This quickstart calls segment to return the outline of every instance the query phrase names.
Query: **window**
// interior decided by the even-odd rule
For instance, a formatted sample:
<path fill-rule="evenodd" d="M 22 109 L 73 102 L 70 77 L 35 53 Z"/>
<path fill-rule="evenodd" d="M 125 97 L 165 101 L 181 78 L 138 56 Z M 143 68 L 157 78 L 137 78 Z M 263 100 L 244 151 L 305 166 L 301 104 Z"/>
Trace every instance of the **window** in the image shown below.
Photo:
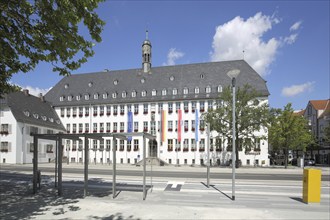
<path fill-rule="evenodd" d="M 184 139 L 183 144 L 183 152 L 185 152 L 189 151 L 189 140 L 188 139 Z"/>
<path fill-rule="evenodd" d="M 93 133 L 97 133 L 97 123 L 93 123 Z"/>
<path fill-rule="evenodd" d="M 118 114 L 118 107 L 119 106 L 115 105 L 113 107 L 113 114 L 116 115 Z"/>
<path fill-rule="evenodd" d="M 158 103 L 158 113 L 161 113 L 163 109 L 163 104 L 162 103 Z"/>
<path fill-rule="evenodd" d="M 10 147 L 11 143 L 7 142 L 1 142 L 0 148 L 0 152 L 10 152 L 11 151 Z"/>
<path fill-rule="evenodd" d="M 11 132 L 10 129 L 11 131 L 10 127 L 12 127 L 8 124 L 1 124 L 1 128 L 0 133 L 2 135 L 7 135 Z"/>
<path fill-rule="evenodd" d="M 127 111 L 130 112 L 132 111 L 132 106 L 133 105 L 129 104 L 127 106 Z"/>
<path fill-rule="evenodd" d="M 205 110 L 205 102 L 204 101 L 200 101 L 199 105 L 200 103 L 200 112 L 204 112 Z"/>
<path fill-rule="evenodd" d="M 173 151 L 173 139 L 168 139 L 168 151 Z"/>
<path fill-rule="evenodd" d="M 72 108 L 72 113 L 73 117 L 76 117 L 77 115 L 77 108 L 75 107 Z"/>
<path fill-rule="evenodd" d="M 117 93 L 115 91 L 112 95 L 112 98 L 115 98 L 113 99 L 117 98 Z"/>
<path fill-rule="evenodd" d="M 113 125 L 113 131 L 114 133 L 117 132 L 117 126 L 118 128 L 117 122 L 114 122 Z"/>
<path fill-rule="evenodd" d="M 89 107 L 85 107 L 85 116 L 89 116 Z"/>
<path fill-rule="evenodd" d="M 61 117 L 64 117 L 65 113 L 64 114 L 65 110 L 66 109 L 62 108 L 61 107 L 60 112 Z"/>
<path fill-rule="evenodd" d="M 199 150 L 200 152 L 204 152 L 205 150 L 205 139 L 203 138 L 202 137 L 200 141 Z"/>
<path fill-rule="evenodd" d="M 70 133 L 70 124 L 68 124 L 67 123 L 66 128 L 67 133 Z M 32 127 L 31 126 L 31 128 L 32 128 Z M 31 132 L 32 134 L 32 131 Z"/>
<path fill-rule="evenodd" d="M 72 133 L 76 133 L 76 128 L 77 128 L 76 124 L 73 124 Z"/>
<path fill-rule="evenodd" d="M 124 91 L 122 93 L 122 98 L 126 98 L 127 97 L 127 93 L 128 92 Z"/>
<path fill-rule="evenodd" d="M 186 114 L 189 110 L 188 106 L 188 102 L 184 102 L 184 111 Z"/>
<path fill-rule="evenodd" d="M 174 89 L 173 89 L 172 93 L 173 91 L 173 95 L 177 95 L 178 91 L 176 88 Z"/>
<path fill-rule="evenodd" d="M 124 115 L 125 111 L 125 106 L 124 105 L 120 105 L 120 115 Z"/>
<path fill-rule="evenodd" d="M 83 132 L 83 124 L 81 123 L 79 123 L 79 131 L 78 129 L 79 133 L 81 133 Z"/>
<path fill-rule="evenodd" d="M 97 93 L 94 94 L 94 99 L 98 99 L 99 98 L 99 94 Z"/>
<path fill-rule="evenodd" d="M 94 139 L 93 142 L 93 149 L 94 151 L 97 150 L 97 140 Z"/>
<path fill-rule="evenodd" d="M 188 94 L 188 88 L 185 87 L 183 90 L 183 94 L 186 94 L 184 95 Z"/>
<path fill-rule="evenodd" d="M 81 151 L 83 147 L 83 141 L 81 140 L 79 140 L 78 145 L 78 150 Z"/>
<path fill-rule="evenodd" d="M 99 150 L 102 151 L 104 150 L 104 139 L 103 139 L 101 140 L 100 141 L 100 145 Z M 101 159 L 102 159 L 102 158 L 101 157 Z"/>
<path fill-rule="evenodd" d="M 220 84 L 217 88 L 217 90 L 219 93 L 222 92 L 222 86 Z"/>
<path fill-rule="evenodd" d="M 181 104 L 180 102 L 176 102 L 176 112 L 178 112 L 179 108 L 180 110 Z"/>
<path fill-rule="evenodd" d="M 124 132 L 124 122 L 120 122 L 120 132 Z"/>
<path fill-rule="evenodd" d="M 168 103 L 168 112 L 171 113 L 173 112 L 173 103 Z"/>
<path fill-rule="evenodd" d="M 188 130 L 188 120 L 185 120 L 184 123 L 184 131 L 187 132 Z"/>
<path fill-rule="evenodd" d="M 168 121 L 168 131 L 171 132 L 173 131 L 173 121 Z"/>
<path fill-rule="evenodd" d="M 162 92 L 162 96 L 165 96 L 167 93 L 166 89 L 163 89 Z"/>
<path fill-rule="evenodd" d="M 143 114 L 148 114 L 148 104 L 144 104 L 143 107 Z"/>
<path fill-rule="evenodd" d="M 83 115 L 83 107 L 79 107 L 79 117 L 82 117 Z"/>
<path fill-rule="evenodd" d="M 88 84 L 89 87 L 92 87 L 93 85 L 92 81 L 91 83 L 90 81 Z"/>
<path fill-rule="evenodd" d="M 71 115 L 71 108 L 68 107 L 66 111 L 67 113 L 67 117 L 70 117 Z"/>
<path fill-rule="evenodd" d="M 132 141 L 128 140 L 127 143 L 127 151 L 131 151 L 132 145 Z"/>
<path fill-rule="evenodd" d="M 142 91 L 141 94 L 142 97 L 145 97 L 147 93 L 146 91 Z"/>
<path fill-rule="evenodd" d="M 104 106 L 100 106 L 99 109 L 100 107 L 100 116 L 103 116 L 104 114 Z"/>
<path fill-rule="evenodd" d="M 144 132 L 148 132 L 148 123 L 149 122 L 145 121 L 143 123 L 143 130 Z"/>
<path fill-rule="evenodd" d="M 93 116 L 97 116 L 98 111 L 98 107 L 97 106 L 93 106 Z"/>
<path fill-rule="evenodd" d="M 104 123 L 100 123 L 100 133 L 103 133 L 104 131 Z"/>
<path fill-rule="evenodd" d="M 134 151 L 138 151 L 139 149 L 139 140 L 138 139 L 134 139 Z"/>
<path fill-rule="evenodd" d="M 152 91 L 152 96 L 156 96 L 157 94 L 157 92 L 154 88 Z"/>
<path fill-rule="evenodd" d="M 120 140 L 119 149 L 119 151 L 124 151 L 124 140 Z"/>
<path fill-rule="evenodd" d="M 64 96 L 60 96 L 60 100 L 61 102 L 64 101 Z"/>
<path fill-rule="evenodd" d="M 118 85 L 118 80 L 116 78 L 113 82 L 114 85 Z"/>
<path fill-rule="evenodd" d="M 89 100 L 90 96 L 89 94 L 85 94 L 85 100 Z"/>
<path fill-rule="evenodd" d="M 133 91 L 132 92 L 132 97 L 136 97 L 137 93 L 135 90 Z"/>
<path fill-rule="evenodd" d="M 112 140 L 108 139 L 106 141 L 106 150 L 109 151 L 110 151 L 111 145 L 111 141 Z"/>
<path fill-rule="evenodd" d="M 135 115 L 139 113 L 139 105 L 138 104 L 134 104 L 134 113 Z"/>
<path fill-rule="evenodd" d="M 138 132 L 138 122 L 134 122 L 134 132 Z"/>
<path fill-rule="evenodd" d="M 203 131 L 205 130 L 205 121 L 204 120 L 200 120 L 200 124 L 199 122 L 200 126 L 200 130 Z"/>
<path fill-rule="evenodd" d="M 103 99 L 107 99 L 108 95 L 108 93 L 103 93 Z"/>
<path fill-rule="evenodd" d="M 111 132 L 111 124 L 112 123 L 108 122 L 106 124 L 106 132 L 109 133 Z"/>
<path fill-rule="evenodd" d="M 205 90 L 207 94 L 208 93 L 211 93 L 211 87 L 209 86 L 207 86 Z"/>
<path fill-rule="evenodd" d="M 74 140 L 73 143 L 72 147 L 72 151 L 76 151 L 77 149 L 77 141 Z"/>
<path fill-rule="evenodd" d="M 195 87 L 195 94 L 199 94 L 199 87 Z"/>
<path fill-rule="evenodd" d="M 195 139 L 191 139 L 191 151 L 195 151 L 196 149 L 196 143 Z"/>
<path fill-rule="evenodd" d="M 209 100 L 208 103 L 208 109 L 213 109 L 213 100 Z"/>
<path fill-rule="evenodd" d="M 89 123 L 85 123 L 85 133 L 89 133 Z"/>
<path fill-rule="evenodd" d="M 111 115 L 111 107 L 112 106 L 108 105 L 106 107 L 106 112 L 107 116 Z"/>
<path fill-rule="evenodd" d="M 196 101 L 193 101 L 192 104 L 192 112 L 194 113 L 196 109 Z"/>

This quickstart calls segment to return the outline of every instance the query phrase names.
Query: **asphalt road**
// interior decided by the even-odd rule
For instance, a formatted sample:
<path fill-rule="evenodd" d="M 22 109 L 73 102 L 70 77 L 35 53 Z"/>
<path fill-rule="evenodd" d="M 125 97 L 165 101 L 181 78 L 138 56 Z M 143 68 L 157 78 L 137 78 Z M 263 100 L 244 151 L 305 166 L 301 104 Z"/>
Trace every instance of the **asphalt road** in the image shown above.
<path fill-rule="evenodd" d="M 256 173 L 236 173 L 236 179 L 253 180 L 276 180 L 297 181 L 301 181 L 303 177 L 302 178 L 302 174 L 278 174 Z M 205 179 L 206 175 L 206 169 L 200 172 L 164 171 L 153 171 L 152 174 L 153 177 L 186 178 L 190 178 Z M 117 170 L 117 176 L 135 176 L 139 177 L 143 176 L 143 172 L 139 170 Z M 18 167 L 8 166 L 1 166 L 0 172 L 5 170 L 9 171 L 24 172 L 32 171 L 31 167 L 17 166 Z M 112 170 L 101 169 L 97 169 L 89 168 L 89 174 L 98 175 L 112 176 Z M 84 168 L 73 168 L 63 167 L 63 174 L 80 174 L 83 176 L 84 172 Z M 217 179 L 232 179 L 232 173 L 212 173 L 212 169 L 211 171 L 210 178 Z M 42 167 L 42 172 L 50 173 L 54 173 L 54 167 Z M 330 176 L 322 174 L 322 181 L 330 181 Z M 151 176 L 150 168 L 147 172 L 147 176 Z"/>

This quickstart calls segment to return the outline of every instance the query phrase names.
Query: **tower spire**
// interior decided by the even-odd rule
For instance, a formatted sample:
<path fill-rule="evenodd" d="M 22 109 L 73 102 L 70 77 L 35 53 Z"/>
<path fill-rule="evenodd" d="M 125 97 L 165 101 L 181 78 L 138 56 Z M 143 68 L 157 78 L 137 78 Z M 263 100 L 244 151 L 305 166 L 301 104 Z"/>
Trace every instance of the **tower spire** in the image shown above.
<path fill-rule="evenodd" d="M 142 68 L 144 73 L 151 73 L 151 43 L 148 38 L 148 30 L 146 30 L 146 38 L 143 43 L 142 46 Z"/>

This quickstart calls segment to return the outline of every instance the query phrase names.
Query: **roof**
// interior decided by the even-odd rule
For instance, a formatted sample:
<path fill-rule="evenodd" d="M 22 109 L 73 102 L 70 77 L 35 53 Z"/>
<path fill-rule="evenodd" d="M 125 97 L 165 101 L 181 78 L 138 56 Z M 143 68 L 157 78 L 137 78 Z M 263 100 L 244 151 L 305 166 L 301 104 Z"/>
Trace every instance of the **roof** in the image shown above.
<path fill-rule="evenodd" d="M 312 105 L 314 109 L 319 110 L 325 110 L 326 106 L 328 105 L 329 99 L 325 100 L 311 100 L 309 101 Z"/>
<path fill-rule="evenodd" d="M 294 111 L 296 112 L 292 113 L 298 116 L 303 116 L 305 112 L 305 110 L 297 110 L 299 111 Z"/>
<path fill-rule="evenodd" d="M 245 84 L 249 84 L 259 92 L 263 96 L 267 97 L 269 93 L 265 80 L 248 64 L 243 60 L 215 62 L 156 67 L 151 68 L 151 73 L 143 73 L 142 69 L 117 70 L 113 71 L 101 72 L 82 74 L 76 74 L 65 77 L 59 82 L 45 95 L 45 99 L 52 102 L 53 106 L 71 106 L 91 104 L 123 103 L 146 102 L 211 99 L 217 98 L 219 94 L 217 91 L 218 86 L 226 87 L 231 85 L 231 80 L 227 74 L 228 70 L 239 69 L 241 72 L 236 81 L 236 86 L 242 86 Z M 189 94 L 184 94 L 183 88 L 189 88 Z M 206 87 L 211 87 L 211 93 L 206 93 Z M 195 93 L 195 87 L 199 87 L 199 94 Z M 146 91 L 146 97 L 141 96 L 142 91 Z M 161 95 L 164 88 L 166 91 L 167 95 Z M 85 95 L 89 95 L 90 99 L 85 101 Z M 157 95 L 152 95 L 153 90 L 157 90 Z M 133 91 L 136 91 L 136 97 L 131 96 Z M 101 96 L 97 99 L 94 99 L 94 94 Z M 177 94 L 173 94 L 173 89 L 177 89 Z M 107 98 L 103 98 L 103 94 L 108 94 Z M 126 97 L 122 97 L 123 92 L 126 93 Z M 111 95 L 117 94 L 116 99 Z M 59 97 L 63 98 L 62 102 Z"/>
<path fill-rule="evenodd" d="M 319 118 L 322 117 L 326 116 L 330 116 L 330 99 L 329 99 L 323 112 L 319 117 Z"/>
<path fill-rule="evenodd" d="M 50 104 L 50 103 L 32 95 L 28 94 L 28 90 L 24 92 L 18 92 L 10 93 L 5 95 L 1 103 L 7 105 L 11 110 L 15 118 L 19 122 L 26 123 L 38 126 L 40 126 L 66 131 L 55 111 Z"/>

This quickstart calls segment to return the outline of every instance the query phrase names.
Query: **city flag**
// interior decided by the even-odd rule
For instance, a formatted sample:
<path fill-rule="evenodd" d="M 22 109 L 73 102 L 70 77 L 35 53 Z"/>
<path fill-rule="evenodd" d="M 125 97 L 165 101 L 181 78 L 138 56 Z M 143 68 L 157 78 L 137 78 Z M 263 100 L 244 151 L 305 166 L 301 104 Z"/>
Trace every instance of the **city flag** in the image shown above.
<path fill-rule="evenodd" d="M 133 115 L 131 111 L 128 112 L 128 117 L 127 124 L 128 122 L 127 127 L 127 133 L 131 133 L 133 130 Z M 128 136 L 127 139 L 129 141 L 133 140 L 132 139 L 132 136 Z"/>
<path fill-rule="evenodd" d="M 161 128 L 162 136 L 161 141 L 164 142 L 166 138 L 166 111 L 164 110 L 162 110 L 162 119 L 161 124 L 162 122 Z"/>
<path fill-rule="evenodd" d="M 178 131 L 177 129 L 178 135 L 178 141 L 180 144 L 181 140 L 181 135 L 182 121 L 182 111 L 180 108 L 178 111 L 178 129 L 177 127 Z"/>
<path fill-rule="evenodd" d="M 199 139 L 198 140 L 198 136 L 199 128 L 198 130 L 199 124 L 199 112 L 197 108 L 195 111 L 195 137 L 196 143 Z"/>

